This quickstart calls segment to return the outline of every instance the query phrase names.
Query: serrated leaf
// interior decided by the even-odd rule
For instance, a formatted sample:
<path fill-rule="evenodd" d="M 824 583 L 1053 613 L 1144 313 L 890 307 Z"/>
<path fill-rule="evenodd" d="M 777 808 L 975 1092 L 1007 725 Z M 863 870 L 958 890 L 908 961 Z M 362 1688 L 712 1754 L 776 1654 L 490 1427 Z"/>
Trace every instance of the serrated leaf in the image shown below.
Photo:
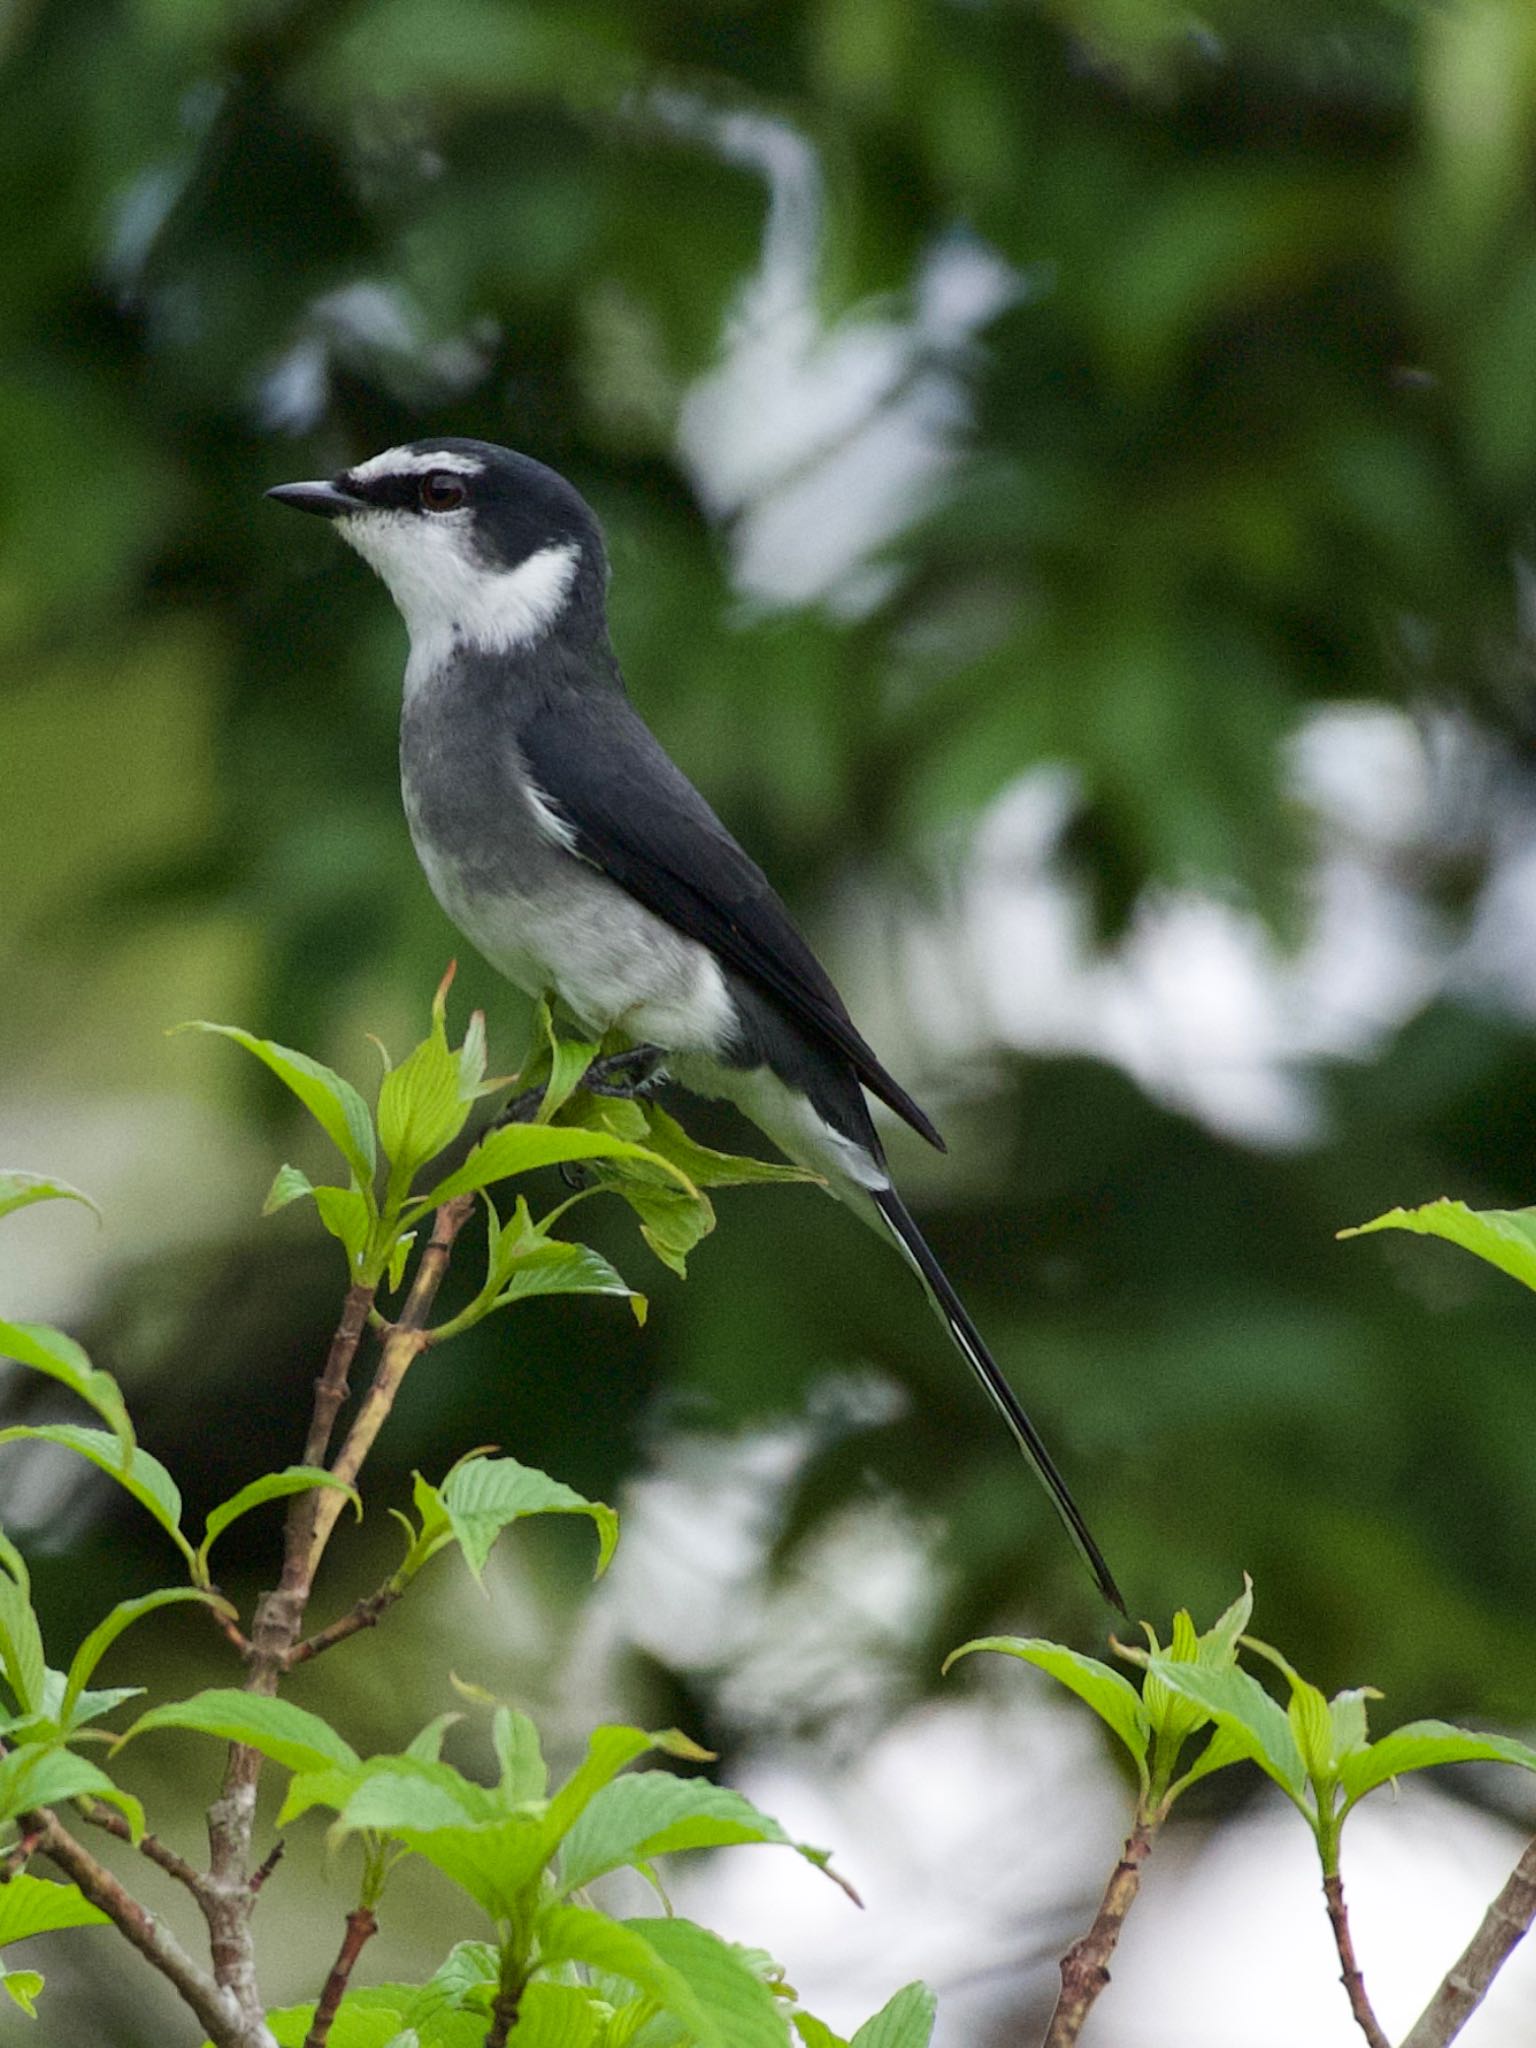
<path fill-rule="evenodd" d="M 0 1320 L 0 1353 L 67 1386 L 105 1422 L 120 1447 L 122 1465 L 128 1465 L 134 1443 L 134 1433 L 119 1386 L 112 1375 L 92 1367 L 84 1349 L 70 1337 L 50 1326 L 26 1323 L 17 1324 Z"/>
<path fill-rule="evenodd" d="M 117 1603 L 104 1619 L 84 1638 L 71 1662 L 59 1710 L 60 1723 L 66 1726 L 78 1725 L 75 1711 L 83 1697 L 86 1684 L 106 1651 L 124 1631 L 146 1615 L 170 1605 L 194 1601 L 235 1612 L 228 1603 L 201 1587 L 179 1587 L 162 1589 Z"/>
<path fill-rule="evenodd" d="M 618 1520 L 613 1510 L 602 1503 L 588 1501 L 570 1488 L 510 1458 L 475 1458 L 460 1464 L 438 1489 L 442 1508 L 474 1576 L 479 1579 L 493 1543 L 502 1529 L 524 1516 L 547 1513 L 588 1515 L 597 1529 L 599 1542 L 598 1575 L 606 1568 L 618 1540 Z"/>
<path fill-rule="evenodd" d="M 182 1031 L 194 1030 L 226 1037 L 253 1054 L 284 1083 L 336 1145 L 361 1186 L 371 1186 L 376 1163 L 374 1129 L 366 1104 L 356 1090 L 333 1070 L 297 1051 L 257 1037 L 241 1028 L 198 1020 L 176 1028 Z"/>
<path fill-rule="evenodd" d="M 361 1520 L 362 1506 L 357 1490 L 321 1467 L 290 1466 L 281 1471 L 267 1474 L 249 1483 L 208 1513 L 202 1540 L 195 1552 L 200 1575 L 205 1578 L 211 1546 L 225 1530 L 249 1511 L 269 1501 L 320 1488 L 328 1488 L 344 1492 Z"/>
<path fill-rule="evenodd" d="M 682 1126 L 655 1103 L 644 1105 L 648 1129 L 646 1148 L 682 1170 L 697 1188 L 781 1182 L 819 1183 L 823 1177 L 796 1165 L 719 1152 L 696 1141 Z"/>
<path fill-rule="evenodd" d="M 138 1801 L 120 1790 L 106 1774 L 83 1756 L 61 1747 L 27 1746 L 12 1750 L 0 1760 L 0 1822 L 41 1806 L 55 1804 L 71 1798 L 94 1795 L 121 1809 L 128 1819 L 135 1841 L 143 1831 L 143 1811 Z"/>
<path fill-rule="evenodd" d="M 753 1971 L 743 1953 L 708 1930 L 685 1918 L 630 1918 L 623 1923 L 628 1932 L 639 1934 L 659 1957 L 683 1978 L 717 2027 L 720 2040 L 730 2048 L 789 2048 L 788 2017 L 766 1983 Z"/>
<path fill-rule="evenodd" d="M 287 1163 L 279 1167 L 260 1211 L 264 1217 L 273 1214 L 294 1201 L 315 1194 L 314 1185 L 301 1170 Z"/>
<path fill-rule="evenodd" d="M 1416 1770 L 1457 1762 L 1503 1762 L 1536 1771 L 1536 1749 L 1513 1738 L 1479 1733 L 1436 1720 L 1425 1720 L 1407 1724 L 1342 1760 L 1339 1773 L 1340 1783 L 1350 1805 L 1389 1779 Z"/>
<path fill-rule="evenodd" d="M 848 2048 L 928 2048 L 936 2016 L 935 1994 L 922 1982 L 914 1982 L 896 1993 L 881 2011 L 860 2027 L 851 2040 Z"/>
<path fill-rule="evenodd" d="M 1363 1224 L 1336 1233 L 1343 1240 L 1390 1229 L 1437 1237 L 1458 1245 L 1536 1291 L 1536 1209 L 1472 1211 L 1464 1202 L 1444 1198 L 1410 1209 L 1396 1208 Z"/>
<path fill-rule="evenodd" d="M 1236 1668 L 1218 1670 L 1160 1655 L 1150 1658 L 1149 1671 L 1172 1692 L 1190 1701 L 1243 1745 L 1248 1755 L 1305 1811 L 1306 1769 L 1285 1711 L 1248 1673 Z"/>
<path fill-rule="evenodd" d="M 623 1162 L 650 1167 L 686 1187 L 686 1176 L 637 1144 L 599 1132 L 564 1126 L 535 1126 L 518 1124 L 495 1128 L 474 1147 L 461 1167 L 417 1199 L 423 1207 L 435 1207 L 457 1195 L 474 1192 L 512 1176 L 545 1167 L 591 1160 Z"/>
<path fill-rule="evenodd" d="M 21 1872 L 0 1888 L 0 1948 L 41 1933 L 107 1922 L 108 1916 L 88 1901 L 74 1884 L 48 1881 Z"/>
<path fill-rule="evenodd" d="M 68 1200 L 87 1207 L 101 1221 L 101 1210 L 91 1197 L 71 1184 L 55 1178 L 20 1170 L 0 1170 L 0 1218 L 36 1203 L 51 1200 Z"/>
<path fill-rule="evenodd" d="M 181 1495 L 165 1466 L 135 1444 L 126 1469 L 120 1461 L 121 1443 L 114 1435 L 63 1423 L 43 1425 L 15 1425 L 0 1431 L 0 1444 L 16 1441 L 48 1442 L 70 1450 L 96 1465 L 143 1506 L 174 1541 L 190 1565 L 195 1557 L 192 1548 L 180 1530 Z"/>
<path fill-rule="evenodd" d="M 1122 1741 L 1139 1765 L 1145 1765 L 1151 1734 L 1151 1724 L 1138 1692 L 1123 1676 L 1102 1663 L 1048 1640 L 1010 1637 L 987 1637 L 972 1640 L 951 1653 L 942 1666 L 945 1673 L 961 1658 L 982 1649 L 1013 1656 L 1046 1672 L 1087 1704 Z"/>
<path fill-rule="evenodd" d="M 682 1850 L 742 1844 L 775 1844 L 793 1848 L 817 1867 L 825 1870 L 826 1854 L 794 1842 L 777 1821 L 761 1812 L 739 1793 L 698 1778 L 681 1778 L 666 1771 L 624 1774 L 597 1792 L 565 1837 L 561 1857 L 561 1892 L 568 1895 L 610 1870 Z"/>
<path fill-rule="evenodd" d="M 684 1975 L 665 1960 L 637 1929 L 589 1909 L 564 1905 L 547 1910 L 538 1921 L 539 1967 L 574 1961 L 622 1978 L 692 2030 L 698 2048 L 737 2048 L 729 2042 Z M 773 2046 L 781 2048 L 783 2034 Z"/>
<path fill-rule="evenodd" d="M 154 1729 L 184 1728 L 248 1746 L 293 1772 L 317 1772 L 328 1768 L 357 1769 L 362 1761 L 342 1737 L 317 1715 L 287 1701 L 231 1688 L 217 1688 L 154 1708 L 137 1719 L 120 1740 L 119 1746 Z"/>

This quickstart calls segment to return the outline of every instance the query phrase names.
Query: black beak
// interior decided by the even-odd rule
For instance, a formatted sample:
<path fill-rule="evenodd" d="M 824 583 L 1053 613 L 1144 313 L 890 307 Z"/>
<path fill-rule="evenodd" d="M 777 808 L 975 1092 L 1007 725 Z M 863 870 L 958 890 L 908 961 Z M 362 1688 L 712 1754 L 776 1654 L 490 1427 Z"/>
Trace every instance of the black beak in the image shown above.
<path fill-rule="evenodd" d="M 310 481 L 282 485 L 268 489 L 265 496 L 291 508 L 328 518 L 334 518 L 368 509 L 364 501 L 325 481 Z"/>

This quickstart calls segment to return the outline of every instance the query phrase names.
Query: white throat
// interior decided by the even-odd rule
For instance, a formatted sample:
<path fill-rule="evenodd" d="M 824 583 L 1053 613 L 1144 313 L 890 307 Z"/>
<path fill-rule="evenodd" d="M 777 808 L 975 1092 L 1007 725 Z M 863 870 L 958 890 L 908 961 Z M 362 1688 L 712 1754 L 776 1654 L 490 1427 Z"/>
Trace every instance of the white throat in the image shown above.
<path fill-rule="evenodd" d="M 420 687 L 460 645 L 498 654 L 535 643 L 551 628 L 564 608 L 577 572 L 580 550 L 575 541 L 548 545 L 509 570 L 488 570 L 472 553 L 466 522 L 457 514 L 438 516 L 374 511 L 337 519 L 338 533 L 380 574 L 405 621 L 410 638 L 406 689 Z"/>

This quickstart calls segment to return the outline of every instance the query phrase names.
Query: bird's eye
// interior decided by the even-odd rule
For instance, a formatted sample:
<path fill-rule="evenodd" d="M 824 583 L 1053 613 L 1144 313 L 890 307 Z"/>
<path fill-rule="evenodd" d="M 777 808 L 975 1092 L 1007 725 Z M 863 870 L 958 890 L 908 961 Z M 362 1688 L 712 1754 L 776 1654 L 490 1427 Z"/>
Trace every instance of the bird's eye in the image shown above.
<path fill-rule="evenodd" d="M 424 510 L 438 513 L 450 511 L 462 505 L 467 497 L 466 488 L 462 479 L 450 472 L 430 472 L 422 478 L 419 488 L 419 501 Z"/>

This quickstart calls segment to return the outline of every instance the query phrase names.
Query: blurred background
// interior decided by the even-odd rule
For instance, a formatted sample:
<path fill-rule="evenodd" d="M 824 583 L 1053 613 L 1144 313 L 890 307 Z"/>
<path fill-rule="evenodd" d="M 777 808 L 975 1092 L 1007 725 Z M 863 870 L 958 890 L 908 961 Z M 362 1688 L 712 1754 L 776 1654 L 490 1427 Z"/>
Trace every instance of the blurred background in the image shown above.
<path fill-rule="evenodd" d="M 34 1208 L 0 1235 L 0 1307 L 66 1323 L 127 1386 L 144 1439 L 182 1478 L 191 1515 L 295 1450 L 343 1274 L 309 1220 L 256 1214 L 278 1159 L 321 1164 L 271 1080 L 225 1045 L 163 1035 L 187 1016 L 237 1021 L 371 1080 L 370 1030 L 402 1051 L 455 951 L 457 1019 L 488 1009 L 494 1071 L 518 1064 L 528 1010 L 452 933 L 417 872 L 399 810 L 394 752 L 404 634 L 380 586 L 320 526 L 283 517 L 260 493 L 430 432 L 504 440 L 567 472 L 607 525 L 615 637 L 640 709 L 789 897 L 879 1050 L 947 1131 L 947 1159 L 893 1132 L 896 1172 L 1068 1474 L 1139 1616 L 1212 1618 L 1253 1572 L 1256 1626 L 1324 1686 L 1379 1685 L 1378 1726 L 1430 1712 L 1527 1732 L 1536 1715 L 1536 1314 L 1517 1288 L 1443 1245 L 1332 1234 L 1397 1202 L 1536 1198 L 1536 17 L 1527 0 L 776 0 L 10 0 L 0 8 L 0 1157 L 87 1186 L 106 1216 Z M 810 1189 L 730 1191 L 684 1287 L 652 1264 L 622 1215 L 597 1221 L 604 1247 L 654 1302 L 643 1333 L 616 1304 L 535 1303 L 419 1367 L 373 1467 L 374 1514 L 333 1551 L 338 1610 L 394 1564 L 385 1502 L 489 1440 L 627 1511 L 619 1565 L 586 1597 L 590 1545 L 570 1523 L 504 1542 L 485 1602 L 454 1563 L 293 1692 L 383 1748 L 448 1704 L 447 1668 L 534 1707 L 562 1755 L 604 1714 L 683 1724 L 797 1835 L 829 1842 L 870 1905 L 862 1917 L 792 1860 L 738 1850 L 680 1877 L 679 1904 L 779 1955 L 818 2011 L 850 2025 L 918 1972 L 940 1989 L 943 2048 L 1025 2039 L 1117 1850 L 1127 1790 L 1083 1719 L 1017 1666 L 936 1676 L 948 1647 L 997 1628 L 1103 1649 L 1107 1618 L 1043 1499 L 892 1255 Z M 1302 1833 L 1224 1777 L 1161 1853 L 1097 2024 L 1105 2048 L 1350 2040 Z M 1516 1854 L 1522 1788 L 1467 1772 L 1356 1822 L 1358 1942 L 1389 2029 L 1404 2028 Z M 29 1547 L 57 1664 L 108 1601 L 173 1576 L 158 1536 L 61 1458 L 5 1452 L 3 1521 Z M 42 1947 L 47 2041 L 193 2038 L 97 1929 Z M 311 1829 L 268 1894 L 270 1994 L 311 1997 L 352 1898 Z M 178 1611 L 112 1665 L 188 1691 L 231 1675 L 214 1632 Z M 408 1880 L 363 1973 L 430 1971 L 457 1927 L 428 1879 Z M 217 1776 L 146 1742 L 124 1771 L 189 1849 Z M 247 1596 L 271 1574 L 276 1532 L 254 1520 L 226 1539 L 225 1580 Z M 1513 1972 L 1479 2023 L 1488 2044 L 1531 2039 L 1536 1989 Z M 739 1142 L 721 1111 L 682 1106 L 700 1137 Z M 13 1416 L 48 1403 L 11 1381 Z"/>

